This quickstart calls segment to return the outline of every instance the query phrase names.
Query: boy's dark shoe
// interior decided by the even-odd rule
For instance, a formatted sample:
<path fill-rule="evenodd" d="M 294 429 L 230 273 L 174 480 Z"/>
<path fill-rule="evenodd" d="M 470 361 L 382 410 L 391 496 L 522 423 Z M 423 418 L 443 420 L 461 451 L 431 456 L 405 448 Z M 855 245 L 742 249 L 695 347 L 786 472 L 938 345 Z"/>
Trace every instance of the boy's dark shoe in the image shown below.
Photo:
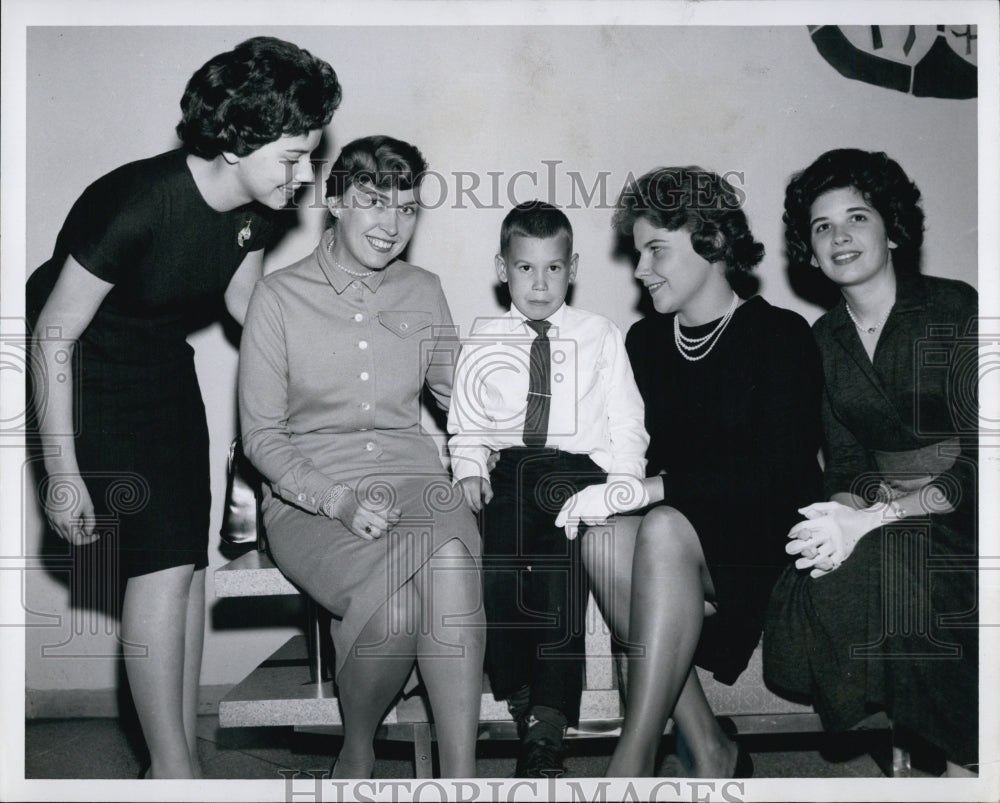
<path fill-rule="evenodd" d="M 536 778 L 561 777 L 566 773 L 563 764 L 564 750 L 560 740 L 558 744 L 546 738 L 542 737 L 535 739 L 527 739 L 522 741 L 515 772 L 515 777 L 522 778 Z"/>
<path fill-rule="evenodd" d="M 559 777 L 565 774 L 563 738 L 566 726 L 566 718 L 559 710 L 543 706 L 534 706 L 526 718 L 517 720 L 521 744 L 514 777 L 534 778 Z"/>

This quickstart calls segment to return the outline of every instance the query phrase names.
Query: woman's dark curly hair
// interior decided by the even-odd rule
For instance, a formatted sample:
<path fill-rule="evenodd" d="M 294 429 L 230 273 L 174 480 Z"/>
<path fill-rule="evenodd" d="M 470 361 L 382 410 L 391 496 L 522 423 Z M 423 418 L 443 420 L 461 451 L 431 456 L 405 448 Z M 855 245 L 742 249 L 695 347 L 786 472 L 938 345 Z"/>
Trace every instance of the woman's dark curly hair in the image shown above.
<path fill-rule="evenodd" d="M 696 166 L 657 168 L 628 183 L 619 197 L 612 224 L 623 238 L 631 237 L 634 224 L 641 217 L 655 227 L 675 231 L 683 228 L 689 231 L 693 250 L 710 263 L 724 262 L 730 282 L 738 274 L 749 274 L 764 256 L 764 246 L 753 238 L 746 216 L 742 209 L 745 195 L 716 173 Z"/>
<path fill-rule="evenodd" d="M 383 189 L 410 190 L 417 186 L 427 170 L 427 164 L 419 150 L 409 143 L 383 135 L 374 135 L 355 140 L 345 145 L 332 167 L 326 183 L 326 198 L 341 197 L 352 184 L 364 184 Z"/>
<path fill-rule="evenodd" d="M 299 136 L 328 125 L 341 99 L 341 88 L 332 66 L 293 44 L 273 37 L 255 37 L 209 60 L 189 80 L 181 101 L 182 118 L 176 129 L 177 135 L 194 155 L 210 159 L 224 152 L 245 156 L 284 135 Z"/>
<path fill-rule="evenodd" d="M 918 271 L 922 244 L 924 214 L 919 204 L 920 192 L 898 163 L 882 152 L 869 152 L 858 149 L 839 149 L 825 152 L 803 171 L 794 175 L 786 190 L 783 216 L 787 255 L 792 269 L 809 265 L 813 255 L 811 243 L 810 210 L 815 200 L 828 191 L 845 188 L 853 188 L 859 191 L 864 199 L 882 218 L 888 239 L 896 244 L 892 259 L 896 273 Z"/>

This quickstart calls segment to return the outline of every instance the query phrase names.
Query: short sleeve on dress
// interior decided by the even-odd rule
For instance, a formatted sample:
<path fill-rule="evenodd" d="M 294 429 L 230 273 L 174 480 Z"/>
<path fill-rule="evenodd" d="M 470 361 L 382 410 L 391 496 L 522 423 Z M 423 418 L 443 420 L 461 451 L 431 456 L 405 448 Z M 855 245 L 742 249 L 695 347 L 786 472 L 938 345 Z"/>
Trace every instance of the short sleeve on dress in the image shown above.
<path fill-rule="evenodd" d="M 149 243 L 153 229 L 152 211 L 157 205 L 149 202 L 149 198 L 136 199 L 132 185 L 122 186 L 121 168 L 99 179 L 87 188 L 73 206 L 60 233 L 62 247 L 91 273 L 104 281 L 118 283 L 130 265 L 135 265 L 143 251 Z M 151 182 L 146 191 L 154 192 L 155 183 Z"/>
<path fill-rule="evenodd" d="M 293 214 L 281 214 L 257 205 L 252 214 L 252 223 L 251 236 L 246 246 L 247 252 L 272 249 L 288 229 L 297 222 L 297 217 Z"/>

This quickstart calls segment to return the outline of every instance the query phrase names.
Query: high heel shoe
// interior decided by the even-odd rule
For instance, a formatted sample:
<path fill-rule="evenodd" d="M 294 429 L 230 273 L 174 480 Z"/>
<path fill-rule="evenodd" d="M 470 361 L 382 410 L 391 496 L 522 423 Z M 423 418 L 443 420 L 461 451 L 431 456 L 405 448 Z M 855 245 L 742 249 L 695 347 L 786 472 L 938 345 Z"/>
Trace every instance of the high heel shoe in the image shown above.
<path fill-rule="evenodd" d="M 338 768 L 340 764 L 339 756 L 334 762 L 331 769 L 331 779 L 348 779 L 352 780 L 363 779 L 371 779 L 373 775 L 375 759 L 373 755 L 370 763 L 363 768 L 359 765 L 345 765 L 340 769 L 348 774 L 343 775 L 338 772 Z"/>
<path fill-rule="evenodd" d="M 722 731 L 729 739 L 737 744 L 738 750 L 736 763 L 733 772 L 732 777 L 736 779 L 745 778 L 751 778 L 754 773 L 754 763 L 752 757 L 742 744 L 738 742 L 738 731 L 735 723 L 730 717 L 717 717 L 717 721 Z"/>
<path fill-rule="evenodd" d="M 742 745 L 738 745 L 738 751 L 736 763 L 732 775 L 733 779 L 744 779 L 753 777 L 754 771 L 754 763 L 751 755 Z"/>

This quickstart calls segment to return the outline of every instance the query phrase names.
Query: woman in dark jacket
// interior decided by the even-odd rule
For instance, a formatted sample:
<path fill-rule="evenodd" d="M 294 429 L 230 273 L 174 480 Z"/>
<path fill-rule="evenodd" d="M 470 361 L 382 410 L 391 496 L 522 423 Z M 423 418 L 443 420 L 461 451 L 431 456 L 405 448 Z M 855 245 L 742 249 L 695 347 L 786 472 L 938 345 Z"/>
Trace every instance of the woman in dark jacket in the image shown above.
<path fill-rule="evenodd" d="M 918 275 L 923 220 L 919 190 L 896 162 L 883 154 L 850 149 L 826 152 L 789 183 L 784 206 L 789 258 L 802 265 L 813 264 L 841 288 L 841 301 L 813 327 L 821 351 L 826 384 L 823 405 L 826 501 L 803 508 L 805 519 L 790 530 L 787 551 L 798 557 L 776 586 L 765 633 L 765 678 L 776 687 L 810 696 L 827 729 L 847 729 L 875 710 L 886 710 L 896 726 L 914 732 L 943 751 L 951 775 L 965 774 L 978 763 L 976 574 L 978 369 L 976 334 L 977 294 L 967 283 Z"/>

